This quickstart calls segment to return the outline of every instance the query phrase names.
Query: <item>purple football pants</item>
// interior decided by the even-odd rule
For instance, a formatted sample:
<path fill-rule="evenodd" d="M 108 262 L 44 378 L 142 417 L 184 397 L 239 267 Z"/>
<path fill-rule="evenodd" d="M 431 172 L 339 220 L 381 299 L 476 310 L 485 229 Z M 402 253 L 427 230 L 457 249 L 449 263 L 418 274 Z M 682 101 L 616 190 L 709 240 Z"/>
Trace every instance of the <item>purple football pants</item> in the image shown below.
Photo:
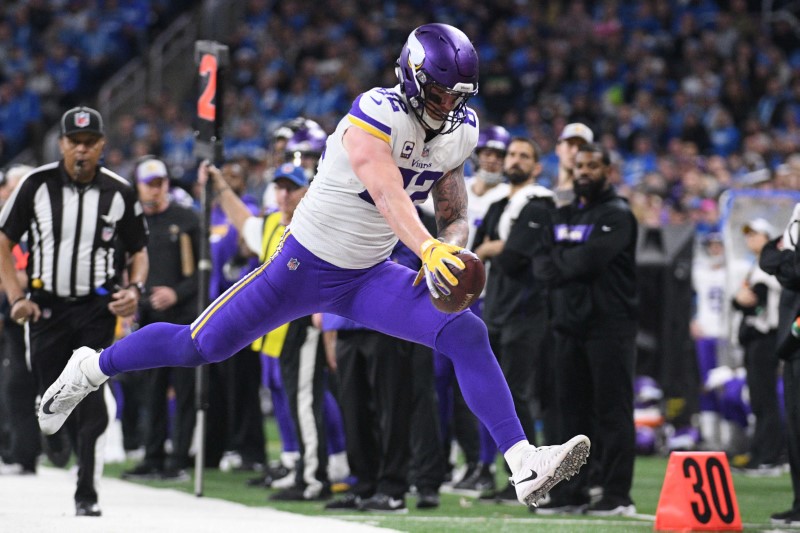
<path fill-rule="evenodd" d="M 122 372 L 166 366 L 197 366 L 227 359 L 264 333 L 294 319 L 317 312 L 328 312 L 351 319 L 371 329 L 428 346 L 441 352 L 451 359 L 466 402 L 489 431 L 502 452 L 526 438 L 516 414 L 508 387 L 490 347 L 486 327 L 471 311 L 445 315 L 433 307 L 424 284 L 412 288 L 415 272 L 388 260 L 367 269 L 342 269 L 318 258 L 287 233 L 278 252 L 268 261 L 242 279 L 221 295 L 189 326 L 161 323 L 151 324 L 124 338 L 101 353 L 100 368 L 109 376 Z"/>

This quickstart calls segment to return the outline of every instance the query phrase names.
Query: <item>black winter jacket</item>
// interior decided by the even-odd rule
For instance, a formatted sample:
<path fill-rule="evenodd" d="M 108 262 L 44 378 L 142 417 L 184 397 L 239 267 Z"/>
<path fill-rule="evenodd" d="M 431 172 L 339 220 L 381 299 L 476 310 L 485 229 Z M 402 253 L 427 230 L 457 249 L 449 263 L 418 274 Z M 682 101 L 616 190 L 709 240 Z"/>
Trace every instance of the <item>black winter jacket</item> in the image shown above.
<path fill-rule="evenodd" d="M 534 275 L 551 286 L 552 318 L 554 328 L 565 334 L 587 338 L 631 336 L 637 332 L 638 295 L 636 273 L 637 222 L 625 199 L 618 196 L 613 188 L 608 188 L 593 204 L 583 206 L 578 200 L 553 212 L 549 230 L 541 234 L 546 240 L 543 246 L 549 253 L 540 254 L 534 260 Z"/>

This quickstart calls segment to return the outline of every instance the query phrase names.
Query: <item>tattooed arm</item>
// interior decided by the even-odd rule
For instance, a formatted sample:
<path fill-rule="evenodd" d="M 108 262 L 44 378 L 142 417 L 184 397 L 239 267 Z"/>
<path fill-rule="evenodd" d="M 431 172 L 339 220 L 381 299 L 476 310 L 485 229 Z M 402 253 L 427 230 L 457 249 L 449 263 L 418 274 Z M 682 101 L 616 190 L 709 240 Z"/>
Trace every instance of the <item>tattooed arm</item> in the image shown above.
<path fill-rule="evenodd" d="M 442 177 L 436 184 L 432 190 L 433 195 L 435 216 L 438 230 L 437 238 L 442 241 L 460 246 L 466 246 L 468 235 L 467 206 L 467 195 L 464 176 L 464 166 L 463 164 Z"/>

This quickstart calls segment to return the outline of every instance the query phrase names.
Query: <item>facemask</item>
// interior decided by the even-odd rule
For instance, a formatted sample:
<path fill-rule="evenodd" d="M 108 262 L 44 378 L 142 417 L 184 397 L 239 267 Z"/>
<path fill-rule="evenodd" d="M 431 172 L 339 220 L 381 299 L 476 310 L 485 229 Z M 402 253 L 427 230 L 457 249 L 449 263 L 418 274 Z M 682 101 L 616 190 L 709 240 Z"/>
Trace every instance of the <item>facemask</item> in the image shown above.
<path fill-rule="evenodd" d="M 502 172 L 490 172 L 480 169 L 476 171 L 476 177 L 482 179 L 486 184 L 491 185 L 496 185 L 502 183 L 504 177 Z"/>

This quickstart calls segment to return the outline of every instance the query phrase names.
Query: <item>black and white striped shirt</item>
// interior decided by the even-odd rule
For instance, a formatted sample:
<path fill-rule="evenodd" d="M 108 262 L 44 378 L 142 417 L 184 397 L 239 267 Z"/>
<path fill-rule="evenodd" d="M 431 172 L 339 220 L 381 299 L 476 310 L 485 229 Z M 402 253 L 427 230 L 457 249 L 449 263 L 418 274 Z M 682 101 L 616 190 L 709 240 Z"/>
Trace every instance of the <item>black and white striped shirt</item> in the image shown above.
<path fill-rule="evenodd" d="M 11 241 L 19 242 L 27 232 L 30 253 L 27 269 L 30 289 L 45 291 L 61 298 L 89 296 L 97 289 L 118 280 L 115 257 L 116 247 L 133 254 L 147 245 L 147 231 L 142 208 L 138 201 L 134 190 L 126 180 L 101 166 L 91 184 L 81 186 L 71 180 L 60 161 L 38 167 L 22 179 L 0 213 L 0 228 Z"/>

